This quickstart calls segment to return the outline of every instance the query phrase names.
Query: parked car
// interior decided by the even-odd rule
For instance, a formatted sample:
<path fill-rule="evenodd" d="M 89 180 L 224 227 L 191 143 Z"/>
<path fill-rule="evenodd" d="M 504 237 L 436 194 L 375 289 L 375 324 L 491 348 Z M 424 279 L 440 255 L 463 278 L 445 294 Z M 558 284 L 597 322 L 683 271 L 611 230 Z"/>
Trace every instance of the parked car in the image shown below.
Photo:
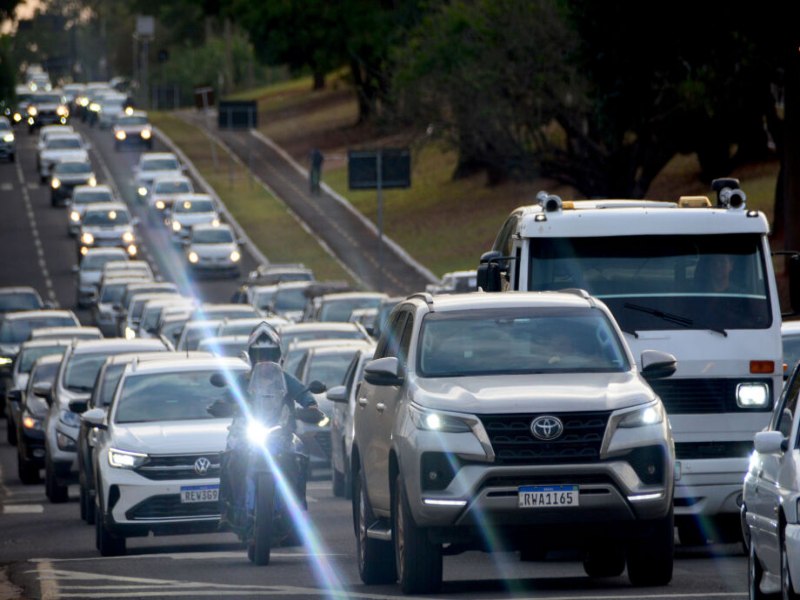
<path fill-rule="evenodd" d="M 741 513 L 745 544 L 748 549 L 748 574 L 749 598 L 760 600 L 779 595 L 783 598 L 800 598 L 800 469 L 799 434 L 800 420 L 798 402 L 800 395 L 800 365 L 796 362 L 775 406 L 768 427 L 754 436 L 755 450 L 750 460 L 749 468 L 744 480 Z"/>

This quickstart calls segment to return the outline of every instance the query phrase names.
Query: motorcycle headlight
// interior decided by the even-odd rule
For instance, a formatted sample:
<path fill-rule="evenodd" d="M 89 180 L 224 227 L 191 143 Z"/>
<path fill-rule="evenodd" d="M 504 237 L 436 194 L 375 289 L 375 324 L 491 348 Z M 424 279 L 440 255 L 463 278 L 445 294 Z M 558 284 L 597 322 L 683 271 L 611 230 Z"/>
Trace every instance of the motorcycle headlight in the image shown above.
<path fill-rule="evenodd" d="M 82 234 L 81 239 L 81 243 L 82 243 L 86 245 L 90 245 L 94 243 L 94 238 L 92 234 L 88 232 L 86 232 Z"/>
<path fill-rule="evenodd" d="M 65 425 L 72 427 L 80 427 L 80 416 L 76 413 L 69 410 L 61 410 L 59 413 L 59 421 Z"/>
<path fill-rule="evenodd" d="M 318 427 L 322 428 L 327 427 L 330 423 L 330 419 L 328 416 L 324 416 L 317 424 Z"/>
<path fill-rule="evenodd" d="M 252 443 L 259 445 L 264 444 L 272 432 L 281 428 L 279 426 L 269 427 L 258 421 L 252 420 L 248 423 L 246 431 L 248 440 Z"/>
<path fill-rule="evenodd" d="M 9 143 L 14 142 L 15 138 L 14 134 L 12 133 L 8 133 L 4 135 L 3 140 L 4 142 Z"/>
<path fill-rule="evenodd" d="M 659 402 L 655 402 L 647 405 L 626 415 L 619 423 L 618 427 L 631 428 L 658 424 L 662 422 L 664 417 L 663 405 Z"/>
<path fill-rule="evenodd" d="M 53 189 L 57 189 L 60 187 L 61 183 L 59 179 L 55 177 L 53 177 L 51 181 L 51 186 Z"/>
<path fill-rule="evenodd" d="M 71 211 L 70 216 L 71 221 L 75 222 L 79 222 L 80 220 L 80 214 L 76 211 L 72 210 L 74 211 Z"/>
<path fill-rule="evenodd" d="M 409 415 L 413 423 L 418 429 L 446 433 L 460 433 L 472 431 L 469 423 L 463 419 L 455 415 L 429 410 L 409 403 Z"/>
<path fill-rule="evenodd" d="M 233 262 L 237 262 L 241 259 L 241 255 L 238 251 L 234 250 L 230 255 L 230 260 Z"/>
<path fill-rule="evenodd" d="M 753 408 L 758 409 L 767 407 L 770 401 L 769 392 L 769 388 L 767 384 L 763 382 L 749 382 L 737 384 L 736 397 L 737 405 L 741 408 Z"/>
<path fill-rule="evenodd" d="M 114 448 L 110 448 L 108 454 L 108 460 L 111 467 L 120 468 L 133 469 L 142 465 L 147 459 L 147 454 L 127 451 Z"/>
<path fill-rule="evenodd" d="M 135 238 L 134 234 L 130 231 L 127 231 L 122 234 L 122 240 L 126 243 L 131 243 L 133 242 Z"/>
<path fill-rule="evenodd" d="M 126 139 L 126 133 L 123 131 L 117 131 L 115 135 L 116 139 L 122 141 Z"/>

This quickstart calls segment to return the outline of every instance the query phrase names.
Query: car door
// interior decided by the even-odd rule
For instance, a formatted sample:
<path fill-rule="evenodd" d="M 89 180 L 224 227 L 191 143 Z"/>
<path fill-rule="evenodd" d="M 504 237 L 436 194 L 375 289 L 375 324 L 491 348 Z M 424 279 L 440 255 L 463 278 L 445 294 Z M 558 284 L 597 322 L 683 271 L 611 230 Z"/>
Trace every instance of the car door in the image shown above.
<path fill-rule="evenodd" d="M 394 416 L 387 410 L 387 403 L 392 404 L 391 398 L 398 393 L 398 386 L 375 385 L 365 382 L 361 386 L 357 401 L 356 434 L 362 458 L 362 465 L 372 508 L 389 511 L 388 451 Z M 385 334 L 379 342 L 374 359 L 397 356 L 404 326 L 409 314 L 402 310 L 394 315 Z"/>
<path fill-rule="evenodd" d="M 779 517 L 781 505 L 781 497 L 787 493 L 785 471 L 794 471 L 793 456 L 794 439 L 792 433 L 800 392 L 800 369 L 795 369 L 783 392 L 775 409 L 769 426 L 770 430 L 779 431 L 791 441 L 789 450 L 780 454 L 759 454 L 755 472 L 754 503 L 753 507 L 756 543 L 758 553 L 762 560 L 769 565 L 772 572 L 778 572 L 780 568 L 780 542 Z"/>

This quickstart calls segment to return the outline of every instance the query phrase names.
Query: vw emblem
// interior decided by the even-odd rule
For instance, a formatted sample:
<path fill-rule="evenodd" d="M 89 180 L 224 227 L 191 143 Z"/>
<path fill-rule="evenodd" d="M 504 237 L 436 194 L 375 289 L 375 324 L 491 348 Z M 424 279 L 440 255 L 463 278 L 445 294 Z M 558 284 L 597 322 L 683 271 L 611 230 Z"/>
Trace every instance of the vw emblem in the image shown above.
<path fill-rule="evenodd" d="M 205 457 L 200 457 L 195 461 L 194 466 L 195 471 L 198 475 L 202 475 L 206 474 L 211 466 L 211 463 L 209 459 Z"/>
<path fill-rule="evenodd" d="M 533 420 L 530 427 L 533 436 L 539 440 L 548 441 L 554 440 L 562 435 L 564 428 L 563 424 L 557 417 L 551 416 L 540 416 Z"/>

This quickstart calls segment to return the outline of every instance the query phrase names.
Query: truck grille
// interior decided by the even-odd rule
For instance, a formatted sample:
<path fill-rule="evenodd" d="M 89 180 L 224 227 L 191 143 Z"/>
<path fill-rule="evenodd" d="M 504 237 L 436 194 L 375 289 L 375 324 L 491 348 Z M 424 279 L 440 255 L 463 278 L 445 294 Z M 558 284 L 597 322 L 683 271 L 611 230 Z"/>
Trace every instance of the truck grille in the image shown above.
<path fill-rule="evenodd" d="M 753 451 L 753 445 L 752 441 L 719 441 L 715 442 L 683 442 L 675 444 L 676 458 L 680 460 L 695 459 L 705 459 L 738 458 L 748 457 Z"/>
<path fill-rule="evenodd" d="M 205 454 L 179 455 L 160 455 L 150 456 L 146 463 L 134 470 L 140 475 L 152 480 L 200 479 L 215 478 L 220 477 L 220 453 L 209 453 Z M 195 462 L 202 458 L 206 458 L 211 464 L 206 473 L 198 473 L 195 469 Z"/>
<path fill-rule="evenodd" d="M 126 519 L 131 520 L 172 519 L 181 518 L 195 518 L 218 517 L 220 513 L 218 502 L 182 503 L 179 494 L 152 496 L 126 511 Z"/>
<path fill-rule="evenodd" d="M 610 412 L 592 412 L 590 413 L 547 413 L 560 419 L 565 427 L 563 433 L 558 439 L 546 442 L 536 439 L 531 433 L 531 422 L 543 414 L 486 415 L 479 416 L 489 437 L 496 456 L 496 464 L 546 464 L 595 462 L 599 460 L 600 449 Z"/>
<path fill-rule="evenodd" d="M 772 381 L 767 379 L 665 379 L 649 382 L 654 391 L 658 394 L 669 414 L 715 414 L 729 412 L 769 412 L 773 409 L 771 401 L 765 408 L 757 409 L 740 409 L 736 403 L 736 386 L 744 381 L 764 383 L 768 385 L 770 397 L 772 397 Z"/>

